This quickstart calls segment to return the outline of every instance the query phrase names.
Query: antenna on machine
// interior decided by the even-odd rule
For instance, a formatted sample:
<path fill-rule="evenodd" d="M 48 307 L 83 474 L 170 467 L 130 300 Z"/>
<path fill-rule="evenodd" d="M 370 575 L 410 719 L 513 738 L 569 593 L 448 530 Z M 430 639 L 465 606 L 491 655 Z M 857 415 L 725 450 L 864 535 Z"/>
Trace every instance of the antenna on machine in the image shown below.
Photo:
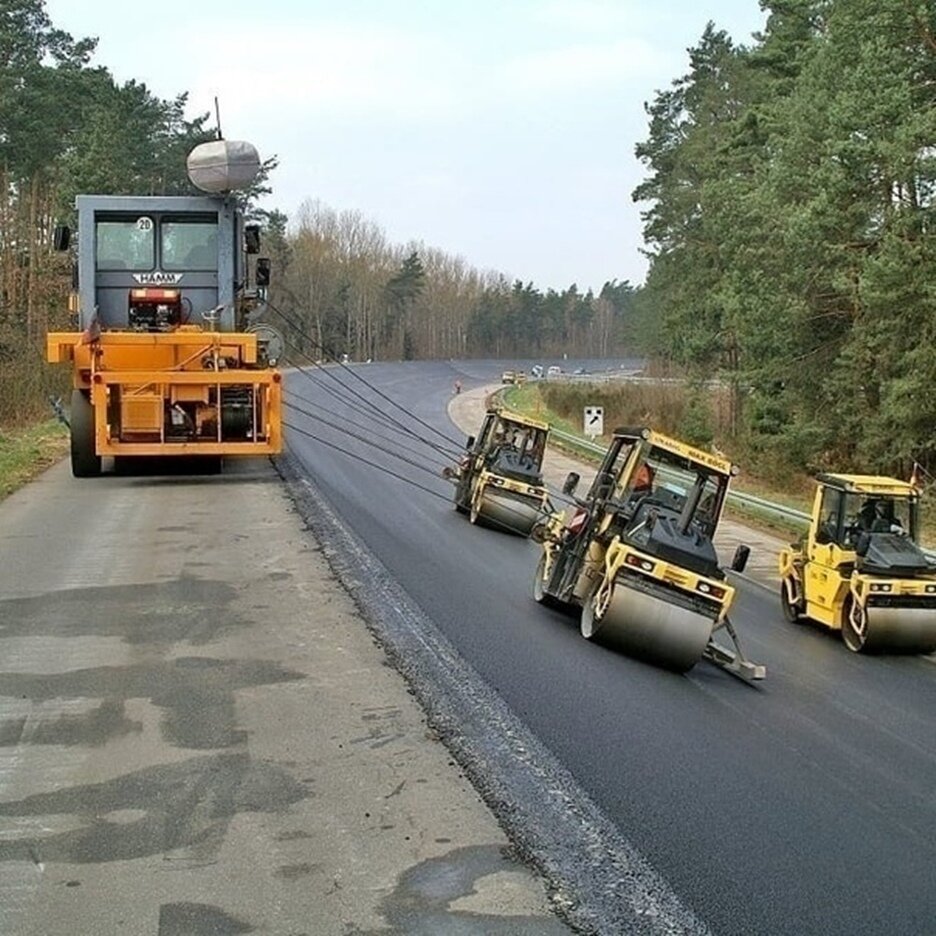
<path fill-rule="evenodd" d="M 214 99 L 216 122 L 217 126 L 216 135 L 217 140 L 222 140 L 223 136 L 220 118 L 219 101 L 216 95 Z"/>

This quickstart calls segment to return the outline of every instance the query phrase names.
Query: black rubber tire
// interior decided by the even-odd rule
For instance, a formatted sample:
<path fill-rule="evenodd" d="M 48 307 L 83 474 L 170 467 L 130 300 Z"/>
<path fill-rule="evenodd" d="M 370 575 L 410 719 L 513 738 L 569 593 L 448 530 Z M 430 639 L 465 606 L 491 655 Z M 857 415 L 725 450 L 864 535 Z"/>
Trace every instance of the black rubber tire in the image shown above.
<path fill-rule="evenodd" d="M 454 506 L 456 511 L 460 514 L 468 516 L 470 510 L 470 503 L 469 499 L 470 489 L 470 485 L 466 484 L 464 477 L 456 484 L 454 498 Z"/>
<path fill-rule="evenodd" d="M 781 580 L 780 589 L 780 596 L 781 606 L 785 620 L 789 623 L 794 624 L 798 624 L 803 623 L 805 609 L 798 604 L 794 604 L 789 601 L 787 583 Z"/>
<path fill-rule="evenodd" d="M 196 475 L 216 475 L 222 473 L 223 463 L 223 456 L 217 455 L 212 455 L 208 456 L 197 456 L 192 458 L 192 473 Z"/>
<path fill-rule="evenodd" d="M 83 391 L 75 389 L 72 394 L 70 413 L 71 459 L 72 475 L 77 478 L 100 477 L 102 458 L 95 451 L 95 436 L 94 411 L 88 395 Z"/>
<path fill-rule="evenodd" d="M 548 593 L 545 589 L 545 584 L 543 580 L 543 570 L 546 559 L 545 551 L 541 556 L 537 565 L 532 585 L 531 593 L 534 601 L 545 607 L 568 611 L 570 607 L 567 603 L 559 599 Z"/>
<path fill-rule="evenodd" d="M 598 640 L 602 622 L 600 619 L 596 621 L 593 601 L 600 583 L 596 583 L 593 587 L 590 588 L 582 604 L 580 618 L 580 632 L 583 637 L 590 641 Z"/>
<path fill-rule="evenodd" d="M 856 607 L 853 597 L 849 594 L 844 603 L 841 632 L 843 641 L 849 650 L 858 654 L 865 650 L 867 632 L 861 633 L 856 629 L 852 622 L 852 614 L 865 614 L 864 609 Z"/>

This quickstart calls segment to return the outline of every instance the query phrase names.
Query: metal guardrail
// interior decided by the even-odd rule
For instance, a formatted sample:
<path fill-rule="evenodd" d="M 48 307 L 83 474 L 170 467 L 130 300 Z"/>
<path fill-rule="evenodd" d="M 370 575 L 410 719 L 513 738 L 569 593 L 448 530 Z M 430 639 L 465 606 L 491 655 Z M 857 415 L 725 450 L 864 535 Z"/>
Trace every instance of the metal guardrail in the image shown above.
<path fill-rule="evenodd" d="M 768 501 L 750 494 L 729 490 L 728 499 L 730 503 L 757 510 L 766 514 L 785 520 L 804 524 L 808 524 L 810 520 L 810 513 Z M 602 456 L 606 450 L 604 446 L 599 445 L 579 436 L 556 429 L 551 429 L 550 436 L 564 443 L 596 456 Z"/>
<path fill-rule="evenodd" d="M 812 516 L 807 512 L 765 500 L 756 496 L 736 491 L 729 491 L 728 502 L 785 520 L 808 525 Z M 551 427 L 550 436 L 564 443 L 596 456 L 603 456 L 607 449 L 583 437 Z M 922 548 L 923 553 L 930 562 L 936 563 L 936 549 Z M 635 375 L 627 375 L 632 380 Z"/>
<path fill-rule="evenodd" d="M 608 383 L 612 382 L 654 386 L 683 385 L 689 383 L 688 379 L 679 377 L 670 378 L 645 376 L 638 372 L 622 370 L 580 374 L 572 372 L 565 372 L 555 375 L 543 375 L 539 377 L 527 376 L 525 380 L 546 383 Z M 727 386 L 723 381 L 716 379 L 710 379 L 698 384 L 707 389 L 719 389 Z"/>
<path fill-rule="evenodd" d="M 808 525 L 812 516 L 807 512 L 765 500 L 756 496 L 736 491 L 729 491 L 728 498 L 729 502 L 784 520 Z M 594 455 L 602 456 L 606 450 L 604 446 L 599 445 L 579 436 L 552 428 L 549 436 Z M 936 550 L 922 548 L 923 553 L 930 562 L 936 563 Z"/>

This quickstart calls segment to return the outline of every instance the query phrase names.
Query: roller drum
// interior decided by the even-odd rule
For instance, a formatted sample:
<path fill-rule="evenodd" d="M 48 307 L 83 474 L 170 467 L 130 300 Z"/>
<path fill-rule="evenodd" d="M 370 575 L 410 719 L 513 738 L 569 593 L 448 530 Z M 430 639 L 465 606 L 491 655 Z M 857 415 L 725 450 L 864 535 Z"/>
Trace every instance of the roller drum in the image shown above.
<path fill-rule="evenodd" d="M 931 653 L 936 651 L 936 608 L 878 607 L 871 606 L 866 612 L 868 616 L 862 649 L 868 652 L 917 653 Z"/>
<path fill-rule="evenodd" d="M 503 494 L 494 494 L 490 489 L 486 489 L 483 494 L 475 512 L 474 522 L 482 521 L 486 524 L 511 531 L 523 536 L 528 536 L 541 514 L 541 502 L 535 499 Z"/>
<path fill-rule="evenodd" d="M 686 672 L 700 660 L 711 635 L 714 623 L 713 618 L 691 608 L 674 603 L 646 589 L 639 589 L 619 581 L 614 584 L 611 598 L 601 618 L 595 618 L 593 596 L 583 606 L 581 628 L 583 636 L 635 657 L 676 672 Z"/>

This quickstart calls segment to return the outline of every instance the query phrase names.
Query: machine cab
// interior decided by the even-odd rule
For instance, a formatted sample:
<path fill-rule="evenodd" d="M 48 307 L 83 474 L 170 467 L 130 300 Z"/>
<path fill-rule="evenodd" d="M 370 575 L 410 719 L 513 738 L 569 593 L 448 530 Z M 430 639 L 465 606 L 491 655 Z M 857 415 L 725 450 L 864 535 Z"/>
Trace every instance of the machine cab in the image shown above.
<path fill-rule="evenodd" d="M 488 471 L 538 486 L 542 485 L 542 466 L 548 433 L 548 426 L 516 416 L 504 410 L 489 410 L 474 445 L 474 453 L 482 457 L 484 466 Z"/>
<path fill-rule="evenodd" d="M 929 570 L 929 564 L 918 546 L 919 522 L 919 493 L 913 485 L 897 479 L 873 476 L 820 475 L 813 510 L 813 520 L 807 540 L 808 559 L 817 565 L 837 570 L 842 575 L 849 575 L 852 569 L 879 575 L 910 575 Z"/>
<path fill-rule="evenodd" d="M 722 513 L 730 479 L 736 470 L 729 462 L 647 429 L 616 430 L 602 465 L 587 495 L 588 501 L 606 504 L 606 515 L 598 531 L 605 536 L 620 535 L 622 540 L 646 552 L 709 576 L 722 576 L 712 539 Z"/>
<path fill-rule="evenodd" d="M 882 477 L 834 475 L 819 475 L 807 547 L 810 560 L 833 566 L 845 561 L 854 561 L 858 552 L 863 552 L 864 540 L 871 534 L 888 534 L 906 537 L 912 543 L 917 543 L 919 520 L 919 494 L 909 483 Z"/>
<path fill-rule="evenodd" d="M 78 265 L 80 328 L 86 328 L 95 312 L 102 329 L 126 329 L 136 331 L 162 331 L 182 324 L 207 325 L 211 330 L 234 331 L 234 302 L 238 284 L 244 283 L 244 258 L 237 246 L 243 239 L 243 220 L 232 199 L 212 196 L 172 197 L 92 196 L 77 197 L 80 252 Z M 223 305 L 217 321 L 212 321 L 211 311 Z"/>

